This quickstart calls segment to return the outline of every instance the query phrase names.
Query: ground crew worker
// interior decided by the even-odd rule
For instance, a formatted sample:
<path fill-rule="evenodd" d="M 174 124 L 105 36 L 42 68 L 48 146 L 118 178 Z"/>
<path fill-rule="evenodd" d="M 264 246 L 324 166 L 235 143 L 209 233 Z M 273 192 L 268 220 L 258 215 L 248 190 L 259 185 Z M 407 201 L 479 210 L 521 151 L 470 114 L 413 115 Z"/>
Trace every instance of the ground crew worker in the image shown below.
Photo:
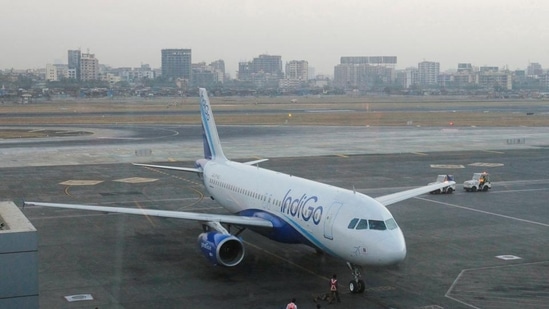
<path fill-rule="evenodd" d="M 297 309 L 296 300 L 297 299 L 293 298 L 290 303 L 287 304 L 286 309 Z"/>
<path fill-rule="evenodd" d="M 332 279 L 330 279 L 330 288 L 331 298 L 329 303 L 331 304 L 334 300 L 337 300 L 338 304 L 340 302 L 340 298 L 339 297 L 337 279 L 336 274 L 333 274 Z"/>

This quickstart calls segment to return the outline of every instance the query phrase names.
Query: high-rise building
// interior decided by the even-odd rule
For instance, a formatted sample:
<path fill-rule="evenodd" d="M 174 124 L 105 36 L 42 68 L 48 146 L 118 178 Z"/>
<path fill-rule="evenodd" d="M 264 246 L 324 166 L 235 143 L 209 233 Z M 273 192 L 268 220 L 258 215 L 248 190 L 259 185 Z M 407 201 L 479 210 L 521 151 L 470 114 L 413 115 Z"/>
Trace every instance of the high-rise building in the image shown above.
<path fill-rule="evenodd" d="M 357 89 L 367 91 L 379 87 L 380 83 L 390 84 L 396 79 L 395 66 L 397 62 L 397 56 L 357 56 L 355 57 L 340 57 L 340 64 L 334 67 L 334 86 L 343 89 Z"/>
<path fill-rule="evenodd" d="M 403 70 L 398 71 L 397 74 L 397 78 L 396 80 L 397 84 L 401 85 L 404 89 L 408 89 L 417 84 L 418 83 L 417 78 L 418 80 L 418 69 L 414 67 L 410 67 Z"/>
<path fill-rule="evenodd" d="M 295 80 L 307 81 L 309 76 L 308 69 L 308 62 L 304 60 L 299 61 L 297 60 L 293 60 L 291 61 L 286 63 L 286 79 Z"/>
<path fill-rule="evenodd" d="M 528 76 L 540 76 L 543 74 L 543 70 L 541 64 L 537 63 L 529 63 L 529 64 L 526 71 Z"/>
<path fill-rule="evenodd" d="M 251 67 L 253 73 L 262 73 L 274 75 L 278 76 L 279 78 L 283 78 L 282 65 L 281 56 L 269 55 L 263 54 L 258 57 L 253 59 Z"/>
<path fill-rule="evenodd" d="M 226 77 L 225 74 L 225 65 L 224 60 L 220 59 L 210 63 L 210 65 L 214 71 L 216 76 L 215 78 L 217 82 L 221 82 L 222 83 L 224 82 Z"/>
<path fill-rule="evenodd" d="M 440 63 L 436 62 L 426 61 L 418 63 L 418 77 L 420 85 L 438 85 L 438 76 L 440 72 Z"/>
<path fill-rule="evenodd" d="M 340 58 L 340 64 L 354 64 L 358 65 L 362 64 L 377 65 L 381 65 L 393 67 L 397 64 L 397 56 L 363 56 L 347 57 L 345 56 Z"/>
<path fill-rule="evenodd" d="M 220 72 L 225 73 L 225 65 L 224 60 L 220 59 L 215 61 L 214 61 L 210 63 L 210 66 L 215 70 L 222 71 Z"/>
<path fill-rule="evenodd" d="M 243 81 L 246 80 L 251 80 L 252 73 L 251 62 L 243 61 L 244 62 L 239 62 L 239 68 L 237 73 L 237 77 L 238 79 Z"/>
<path fill-rule="evenodd" d="M 473 72 L 473 68 L 471 64 L 472 63 L 458 63 L 458 67 L 457 72 L 467 72 L 471 73 Z"/>
<path fill-rule="evenodd" d="M 64 78 L 68 78 L 69 76 L 68 70 L 68 66 L 63 64 L 47 64 L 46 66 L 45 75 L 45 79 L 49 81 L 58 81 Z"/>
<path fill-rule="evenodd" d="M 79 80 L 80 80 L 80 69 L 81 51 L 79 50 L 68 50 L 68 60 L 69 78 L 73 78 Z"/>
<path fill-rule="evenodd" d="M 191 49 L 162 49 L 161 52 L 162 60 L 161 58 L 162 77 L 169 79 L 174 79 L 181 78 L 190 81 L 192 72 L 192 54 Z"/>
<path fill-rule="evenodd" d="M 99 79 L 99 63 L 97 59 L 94 54 L 85 53 L 81 54 L 80 63 L 80 80 L 84 81 L 97 80 Z"/>
<path fill-rule="evenodd" d="M 212 66 L 206 65 L 207 64 L 204 62 L 192 64 L 192 87 L 204 87 L 209 88 L 213 86 L 217 81 L 217 75 L 215 74 L 215 70 Z"/>
<path fill-rule="evenodd" d="M 58 80 L 57 69 L 53 64 L 47 64 L 46 67 L 45 76 L 45 80 L 50 81 L 56 81 Z"/>
<path fill-rule="evenodd" d="M 259 88 L 277 88 L 279 84 L 279 80 L 283 78 L 282 65 L 281 56 L 265 55 L 260 55 L 259 57 L 255 58 L 250 62 L 240 62 L 239 64 L 238 79 L 242 81 L 249 81 Z"/>

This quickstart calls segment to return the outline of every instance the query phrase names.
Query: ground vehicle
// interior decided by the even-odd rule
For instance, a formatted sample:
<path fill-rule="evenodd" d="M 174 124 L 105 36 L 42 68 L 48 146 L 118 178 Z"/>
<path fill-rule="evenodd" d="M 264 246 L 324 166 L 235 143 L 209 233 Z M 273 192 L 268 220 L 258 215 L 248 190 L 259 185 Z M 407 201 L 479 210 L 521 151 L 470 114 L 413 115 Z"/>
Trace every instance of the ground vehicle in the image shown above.
<path fill-rule="evenodd" d="M 447 186 L 440 189 L 429 192 L 432 194 L 441 194 L 445 193 L 450 194 L 454 191 L 455 191 L 455 184 L 454 184 Z M 455 181 L 454 176 L 452 175 L 438 175 L 436 181 L 431 183 L 429 183 L 429 185 L 450 181 Z"/>
<path fill-rule="evenodd" d="M 490 178 L 488 173 L 484 172 L 480 173 L 475 173 L 473 174 L 473 178 L 470 180 L 465 181 L 463 185 L 464 190 L 469 191 L 475 192 L 478 191 L 487 191 L 492 188 L 491 187 L 491 183 Z"/>

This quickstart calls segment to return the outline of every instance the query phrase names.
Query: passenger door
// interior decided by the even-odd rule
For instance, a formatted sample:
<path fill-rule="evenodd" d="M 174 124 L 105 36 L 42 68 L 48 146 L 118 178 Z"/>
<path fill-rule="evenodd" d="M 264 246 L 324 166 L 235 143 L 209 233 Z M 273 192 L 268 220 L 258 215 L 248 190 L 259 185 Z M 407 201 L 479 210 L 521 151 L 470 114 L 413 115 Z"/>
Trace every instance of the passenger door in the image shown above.
<path fill-rule="evenodd" d="M 342 202 L 333 202 L 327 210 L 326 215 L 324 222 L 324 237 L 327 239 L 333 240 L 333 224 L 338 213 L 342 206 Z"/>

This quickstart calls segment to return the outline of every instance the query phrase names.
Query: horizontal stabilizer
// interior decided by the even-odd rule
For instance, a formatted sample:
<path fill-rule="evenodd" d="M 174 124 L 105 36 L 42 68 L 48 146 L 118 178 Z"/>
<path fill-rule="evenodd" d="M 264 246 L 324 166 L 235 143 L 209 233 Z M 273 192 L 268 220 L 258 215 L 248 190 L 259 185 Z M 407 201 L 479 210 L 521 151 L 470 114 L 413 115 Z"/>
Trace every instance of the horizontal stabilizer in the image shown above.
<path fill-rule="evenodd" d="M 203 172 L 202 169 L 198 168 L 194 168 L 176 167 L 172 166 L 154 165 L 148 164 L 132 163 L 133 165 L 140 166 L 155 168 L 165 169 L 182 171 L 191 172 L 201 173 Z"/>
<path fill-rule="evenodd" d="M 438 183 L 435 184 L 421 187 L 391 194 L 378 197 L 374 199 L 386 206 L 389 205 L 426 193 L 455 184 L 454 180 L 453 181 Z"/>
<path fill-rule="evenodd" d="M 31 202 L 25 201 L 24 206 L 38 206 L 60 208 L 84 210 L 103 212 L 129 214 L 170 218 L 184 219 L 205 222 L 215 222 L 245 226 L 272 228 L 273 226 L 271 222 L 262 218 L 231 215 L 213 214 L 197 213 L 149 209 L 99 206 L 72 204 L 46 203 L 38 202 Z"/>
<path fill-rule="evenodd" d="M 268 161 L 270 159 L 261 159 L 252 161 L 244 162 L 242 164 L 250 165 L 254 165 L 262 162 Z"/>

